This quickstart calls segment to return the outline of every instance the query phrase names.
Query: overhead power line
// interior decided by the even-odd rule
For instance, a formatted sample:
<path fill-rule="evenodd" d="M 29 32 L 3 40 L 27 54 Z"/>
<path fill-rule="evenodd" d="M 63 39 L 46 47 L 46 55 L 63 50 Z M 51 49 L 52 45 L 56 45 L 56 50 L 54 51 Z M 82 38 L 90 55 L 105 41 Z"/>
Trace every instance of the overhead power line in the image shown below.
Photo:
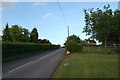
<path fill-rule="evenodd" d="M 66 25 L 69 26 L 67 21 L 64 15 L 61 7 L 59 2 L 57 1 L 58 6 L 61 12 L 61 13 Z"/>
<path fill-rule="evenodd" d="M 61 7 L 58 1 L 57 2 L 58 6 L 61 12 L 61 13 L 66 25 L 68 26 L 68 41 L 69 39 L 69 26 L 66 19 L 64 15 Z"/>

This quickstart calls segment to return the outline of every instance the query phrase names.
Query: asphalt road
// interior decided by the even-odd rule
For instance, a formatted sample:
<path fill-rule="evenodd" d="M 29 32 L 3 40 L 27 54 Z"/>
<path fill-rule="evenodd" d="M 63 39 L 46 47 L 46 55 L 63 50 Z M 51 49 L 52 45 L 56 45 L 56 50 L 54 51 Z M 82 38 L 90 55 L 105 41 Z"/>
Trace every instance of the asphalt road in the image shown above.
<path fill-rule="evenodd" d="M 56 67 L 57 67 L 59 63 L 62 59 L 64 55 L 64 48 L 60 48 L 60 49 L 53 50 L 46 52 L 35 55 L 21 59 L 17 60 L 2 64 L 2 71 L 3 69 L 2 74 L 3 72 L 2 77 L 5 78 L 50 78 L 50 77 L 54 71 Z"/>

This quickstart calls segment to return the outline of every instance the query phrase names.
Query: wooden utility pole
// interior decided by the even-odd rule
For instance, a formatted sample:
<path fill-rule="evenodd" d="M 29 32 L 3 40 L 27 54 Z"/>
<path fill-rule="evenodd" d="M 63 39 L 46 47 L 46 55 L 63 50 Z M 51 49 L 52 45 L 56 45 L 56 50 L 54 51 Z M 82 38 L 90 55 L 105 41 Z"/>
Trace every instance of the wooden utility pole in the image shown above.
<path fill-rule="evenodd" d="M 69 36 L 69 25 L 68 27 L 68 38 Z"/>
<path fill-rule="evenodd" d="M 69 25 L 68 27 L 68 43 L 69 41 Z"/>

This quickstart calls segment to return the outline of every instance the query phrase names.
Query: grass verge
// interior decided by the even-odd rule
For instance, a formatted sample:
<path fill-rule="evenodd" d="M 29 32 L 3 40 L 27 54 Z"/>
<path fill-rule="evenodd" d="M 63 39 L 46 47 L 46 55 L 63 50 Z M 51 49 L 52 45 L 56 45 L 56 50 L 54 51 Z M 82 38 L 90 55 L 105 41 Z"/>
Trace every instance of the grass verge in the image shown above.
<path fill-rule="evenodd" d="M 66 56 L 65 57 L 58 68 L 56 70 L 52 77 L 53 78 L 118 78 L 118 56 L 108 56 L 99 54 L 87 53 L 73 53 L 73 54 Z"/>

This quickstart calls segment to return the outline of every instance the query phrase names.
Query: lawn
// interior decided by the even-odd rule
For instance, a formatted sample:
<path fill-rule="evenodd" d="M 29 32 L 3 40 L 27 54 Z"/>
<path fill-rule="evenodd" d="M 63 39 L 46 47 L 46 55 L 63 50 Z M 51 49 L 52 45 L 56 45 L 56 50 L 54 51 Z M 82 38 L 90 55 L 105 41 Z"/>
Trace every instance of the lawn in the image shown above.
<path fill-rule="evenodd" d="M 89 53 L 73 53 L 73 54 L 65 56 L 63 60 L 56 70 L 52 77 L 53 78 L 118 78 L 118 56 L 111 56 L 99 54 Z"/>

